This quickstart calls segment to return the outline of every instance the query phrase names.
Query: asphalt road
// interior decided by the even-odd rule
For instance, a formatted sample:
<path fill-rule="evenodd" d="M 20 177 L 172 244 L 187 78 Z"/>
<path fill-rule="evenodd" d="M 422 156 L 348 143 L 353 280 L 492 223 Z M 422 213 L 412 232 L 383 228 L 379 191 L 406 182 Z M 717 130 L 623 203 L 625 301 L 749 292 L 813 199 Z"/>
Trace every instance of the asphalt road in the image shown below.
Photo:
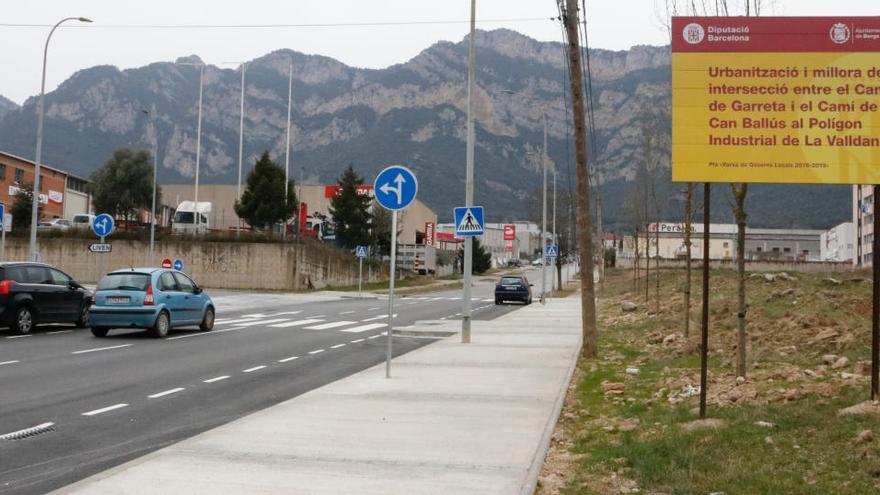
<path fill-rule="evenodd" d="M 387 300 L 364 299 L 318 300 L 307 295 L 254 294 L 209 291 L 217 306 L 217 323 L 213 331 L 173 330 L 167 339 L 156 341 L 141 331 L 113 330 L 106 339 L 94 338 L 89 331 L 56 326 L 36 329 L 31 335 L 19 337 L 0 329 L 0 436 L 50 422 L 52 430 L 19 440 L 0 440 L 0 493 L 41 494 L 303 393 L 382 362 L 385 356 Z M 419 320 L 458 319 L 462 303 L 460 290 L 429 293 L 395 300 L 395 328 L 410 325 Z M 484 282 L 475 286 L 472 301 L 474 320 L 491 319 L 519 308 L 515 305 L 494 306 L 493 284 Z M 428 339 L 394 337 L 396 356 L 433 342 Z"/>

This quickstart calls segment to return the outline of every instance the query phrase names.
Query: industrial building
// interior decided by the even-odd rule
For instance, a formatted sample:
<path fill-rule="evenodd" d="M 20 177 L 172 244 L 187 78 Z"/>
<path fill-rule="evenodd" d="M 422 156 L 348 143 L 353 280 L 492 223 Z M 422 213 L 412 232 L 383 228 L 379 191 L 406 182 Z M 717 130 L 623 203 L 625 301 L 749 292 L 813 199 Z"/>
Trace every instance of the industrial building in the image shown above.
<path fill-rule="evenodd" d="M 70 219 L 77 214 L 91 213 L 91 197 L 86 190 L 88 181 L 57 168 L 41 164 L 40 197 L 40 202 L 42 206 L 40 221 L 56 218 Z M 0 203 L 7 205 L 7 214 L 12 203 L 21 186 L 33 184 L 36 164 L 32 161 L 12 154 L 0 151 Z"/>
<path fill-rule="evenodd" d="M 745 260 L 814 261 L 820 260 L 820 237 L 823 231 L 803 229 L 767 229 L 746 227 Z M 678 259 L 686 256 L 684 241 L 684 225 L 680 223 L 663 222 L 649 224 L 648 229 L 650 246 L 649 251 L 651 258 L 659 254 L 660 259 Z M 737 226 L 733 224 L 710 224 L 709 255 L 711 259 L 734 259 L 736 255 L 736 238 Z M 693 223 L 692 228 L 692 259 L 702 258 L 703 250 L 703 223 Z M 632 236 L 625 236 L 624 247 L 617 255 L 624 257 L 634 257 L 636 239 Z M 638 240 L 638 250 L 644 257 L 647 245 L 643 234 Z"/>

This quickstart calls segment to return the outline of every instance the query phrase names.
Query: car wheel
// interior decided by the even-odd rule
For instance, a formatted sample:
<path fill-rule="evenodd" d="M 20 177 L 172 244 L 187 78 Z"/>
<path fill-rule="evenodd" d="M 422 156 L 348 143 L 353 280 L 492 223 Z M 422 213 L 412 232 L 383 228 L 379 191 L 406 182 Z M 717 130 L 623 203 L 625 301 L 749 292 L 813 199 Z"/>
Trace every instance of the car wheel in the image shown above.
<path fill-rule="evenodd" d="M 16 333 L 21 335 L 30 333 L 34 325 L 34 320 L 32 310 L 27 306 L 22 306 L 17 309 L 13 323 L 12 330 Z"/>
<path fill-rule="evenodd" d="M 206 311 L 202 321 L 200 325 L 200 330 L 205 332 L 210 331 L 213 329 L 215 317 L 214 309 L 210 306 Z"/>
<path fill-rule="evenodd" d="M 528 305 L 532 303 L 532 299 L 531 296 L 526 300 L 525 304 Z"/>
<path fill-rule="evenodd" d="M 499 299 L 496 299 L 495 301 L 495 305 L 501 305 L 503 301 Z"/>
<path fill-rule="evenodd" d="M 95 326 L 91 327 L 91 333 L 96 337 L 101 338 L 106 337 L 107 334 L 109 330 L 109 328 L 101 327 L 93 327 Z"/>
<path fill-rule="evenodd" d="M 84 303 L 80 311 L 79 317 L 75 323 L 77 328 L 86 328 L 90 326 L 89 303 Z"/>
<path fill-rule="evenodd" d="M 169 334 L 170 324 L 167 312 L 162 311 L 157 317 L 155 322 L 153 326 L 150 331 L 153 337 L 158 338 L 164 338 Z"/>

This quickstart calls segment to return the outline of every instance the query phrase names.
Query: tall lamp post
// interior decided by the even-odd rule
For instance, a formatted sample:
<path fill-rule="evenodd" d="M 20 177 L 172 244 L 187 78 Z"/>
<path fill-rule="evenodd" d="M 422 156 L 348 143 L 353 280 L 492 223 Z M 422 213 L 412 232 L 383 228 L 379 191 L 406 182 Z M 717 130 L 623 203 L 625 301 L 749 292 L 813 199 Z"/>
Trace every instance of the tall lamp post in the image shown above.
<path fill-rule="evenodd" d="M 540 300 L 542 304 L 545 302 L 546 286 L 546 252 L 547 239 L 546 235 L 547 229 L 547 147 L 547 114 L 542 107 L 543 141 L 543 146 L 541 154 L 541 164 L 543 176 L 542 197 L 542 216 L 541 239 L 541 261 L 542 259 L 541 271 L 542 279 Z M 555 245 L 555 166 L 554 169 L 554 230 L 553 237 Z M 513 90 L 505 89 L 500 92 L 509 95 L 523 95 Z M 528 94 L 528 97 L 534 101 L 534 97 Z"/>
<path fill-rule="evenodd" d="M 204 72 L 205 64 L 201 62 L 197 63 L 182 62 L 178 62 L 178 65 L 185 65 L 199 67 L 199 86 L 198 109 L 197 138 L 196 164 L 195 171 L 194 194 L 194 205 L 195 227 L 194 234 L 198 233 L 201 215 L 199 209 L 198 197 L 199 189 L 200 152 L 201 148 L 202 107 L 203 98 Z"/>
<path fill-rule="evenodd" d="M 41 161 L 44 119 L 44 104 L 47 62 L 47 58 L 49 43 L 54 32 L 60 25 L 68 21 L 77 21 L 87 23 L 94 22 L 86 17 L 68 17 L 61 20 L 54 25 L 50 31 L 45 43 L 42 70 L 41 89 L 38 104 L 38 121 L 37 136 L 35 156 L 35 172 L 33 197 L 31 217 L 30 242 L 30 257 L 32 261 L 37 261 L 37 225 L 39 218 L 39 204 L 41 185 L 40 174 L 41 176 Z"/>
<path fill-rule="evenodd" d="M 148 266 L 155 262 L 154 254 L 156 213 L 157 187 L 157 173 L 158 137 L 157 128 L 155 124 L 155 104 L 150 110 L 144 109 L 141 111 L 150 117 L 150 133 L 153 139 L 153 184 L 152 199 L 150 233 L 150 238 L 149 259 Z"/>
<path fill-rule="evenodd" d="M 475 52 L 476 42 L 475 37 L 476 33 L 475 26 L 475 8 L 476 0 L 471 0 L 470 29 L 468 60 L 467 109 L 466 177 L 465 207 L 473 207 L 474 171 L 474 157 L 475 133 L 473 115 L 473 97 L 475 81 Z M 473 236 L 466 236 L 465 241 L 463 267 L 463 299 L 461 343 L 470 343 L 471 337 L 471 290 L 473 242 Z"/>

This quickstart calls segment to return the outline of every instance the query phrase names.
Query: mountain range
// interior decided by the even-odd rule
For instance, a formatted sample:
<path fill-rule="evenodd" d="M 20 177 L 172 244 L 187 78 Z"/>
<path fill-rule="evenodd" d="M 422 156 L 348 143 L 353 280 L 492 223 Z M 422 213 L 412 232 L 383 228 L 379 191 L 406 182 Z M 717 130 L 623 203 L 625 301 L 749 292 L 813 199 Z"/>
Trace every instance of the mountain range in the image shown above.
<path fill-rule="evenodd" d="M 298 180 L 301 172 L 307 183 L 332 183 L 349 163 L 369 182 L 379 170 L 392 163 L 405 163 L 419 176 L 419 197 L 448 221 L 453 207 L 463 205 L 465 172 L 467 38 L 459 42 L 438 42 L 404 63 L 377 70 L 352 67 L 330 58 L 282 48 L 245 64 L 244 174 L 262 151 L 268 150 L 274 160 L 284 166 L 289 68 L 293 67 L 290 178 Z M 549 163 L 557 169 L 562 195 L 575 181 L 566 67 L 562 43 L 537 41 L 508 29 L 477 32 L 475 202 L 487 206 L 487 221 L 498 222 L 524 218 L 541 175 L 539 159 L 546 115 Z M 160 183 L 192 183 L 195 174 L 199 81 L 199 58 L 193 55 L 132 69 L 98 66 L 79 71 L 46 96 L 44 163 L 88 178 L 119 147 L 150 148 L 149 119 L 155 119 L 159 145 Z M 669 174 L 670 53 L 668 47 L 638 46 L 626 51 L 589 50 L 594 111 L 595 137 L 589 154 L 594 177 L 601 179 L 605 219 L 610 229 L 624 229 L 627 196 L 641 159 L 644 121 L 660 122 L 656 129 L 661 146 L 658 194 L 662 219 L 673 221 L 681 217 L 680 184 L 671 184 Z M 235 183 L 238 172 L 240 69 L 204 66 L 200 183 Z M 761 186 L 751 188 L 747 206 L 752 226 L 825 228 L 850 218 L 850 193 L 848 186 Z M 20 106 L 0 96 L 0 149 L 32 159 L 36 128 L 35 97 Z M 730 221 L 727 187 L 715 196 L 714 221 Z"/>

